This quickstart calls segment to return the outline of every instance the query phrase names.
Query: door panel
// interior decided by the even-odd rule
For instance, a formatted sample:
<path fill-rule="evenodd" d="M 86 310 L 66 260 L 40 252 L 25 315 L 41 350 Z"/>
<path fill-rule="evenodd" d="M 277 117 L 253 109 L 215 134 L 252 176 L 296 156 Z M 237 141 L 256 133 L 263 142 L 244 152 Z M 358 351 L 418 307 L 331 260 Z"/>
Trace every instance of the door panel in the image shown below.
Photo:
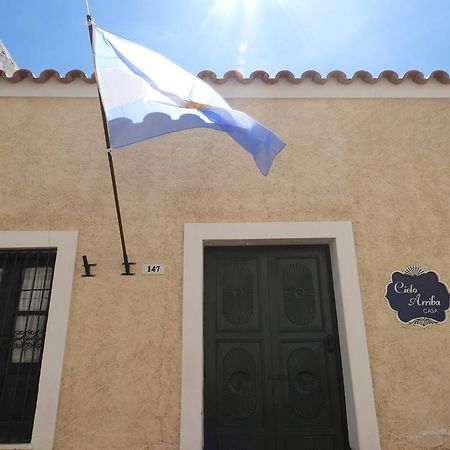
<path fill-rule="evenodd" d="M 313 425 L 330 425 L 331 421 L 330 402 L 327 379 L 325 354 L 322 342 L 306 342 L 302 343 L 292 342 L 287 343 L 283 342 L 281 346 L 282 370 L 282 397 L 283 421 L 285 426 L 305 427 Z"/>
<path fill-rule="evenodd" d="M 257 263 L 256 258 L 238 258 L 234 259 L 222 259 L 218 260 L 217 282 L 217 327 L 218 331 L 256 331 L 260 329 L 259 308 L 259 303 Z"/>
<path fill-rule="evenodd" d="M 279 303 L 279 322 L 281 331 L 310 331 L 323 329 L 322 311 L 321 298 L 319 290 L 316 260 L 309 258 L 276 258 L 274 262 L 278 278 L 275 282 L 277 287 L 276 298 Z"/>
<path fill-rule="evenodd" d="M 271 450 L 271 447 L 266 447 L 263 440 L 240 439 L 242 440 L 225 440 L 221 442 L 220 450 Z"/>
<path fill-rule="evenodd" d="M 347 430 L 338 334 L 328 250 L 327 246 L 296 246 L 298 247 L 206 248 L 205 254 L 204 343 L 205 363 L 204 377 L 205 449 L 238 450 L 327 450 L 348 448 Z"/>
<path fill-rule="evenodd" d="M 239 250 L 235 252 L 217 250 L 213 253 L 207 254 L 205 260 L 204 337 L 205 360 L 204 371 L 205 449 L 216 450 L 246 449 L 251 450 L 274 449 L 274 428 L 270 414 L 273 409 L 273 400 L 272 387 L 266 375 L 270 372 L 271 354 L 267 313 L 261 314 L 261 304 L 266 301 L 266 294 L 260 290 L 261 280 L 264 276 L 264 268 L 260 252 Z"/>
<path fill-rule="evenodd" d="M 339 450 L 339 448 L 335 447 L 332 439 L 328 438 L 311 438 L 307 439 L 299 439 L 291 440 L 287 441 L 286 450 Z"/>
<path fill-rule="evenodd" d="M 262 390 L 262 375 L 261 350 L 260 343 L 220 342 L 217 349 L 217 375 L 219 426 L 249 427 L 250 426 L 263 427 L 263 404 L 264 396 Z"/>

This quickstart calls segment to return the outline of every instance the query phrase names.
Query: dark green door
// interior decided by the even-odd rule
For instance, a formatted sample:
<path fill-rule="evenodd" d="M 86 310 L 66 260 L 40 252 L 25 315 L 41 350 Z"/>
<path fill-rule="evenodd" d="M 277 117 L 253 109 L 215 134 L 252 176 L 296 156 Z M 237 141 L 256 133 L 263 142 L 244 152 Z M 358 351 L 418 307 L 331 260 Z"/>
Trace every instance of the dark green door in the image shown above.
<path fill-rule="evenodd" d="M 291 247 L 223 247 L 205 249 L 204 348 L 204 435 L 206 450 L 343 450 L 349 448 L 335 306 L 333 292 L 329 252 L 327 246 L 297 246 Z"/>

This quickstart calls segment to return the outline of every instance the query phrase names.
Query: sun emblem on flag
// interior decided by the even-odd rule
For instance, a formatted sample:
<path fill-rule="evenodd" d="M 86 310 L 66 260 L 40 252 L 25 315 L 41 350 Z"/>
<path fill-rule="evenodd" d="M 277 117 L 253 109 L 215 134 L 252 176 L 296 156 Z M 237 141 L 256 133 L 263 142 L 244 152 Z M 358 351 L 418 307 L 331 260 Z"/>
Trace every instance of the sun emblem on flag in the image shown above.
<path fill-rule="evenodd" d="M 207 109 L 207 105 L 202 103 L 197 102 L 190 100 L 184 100 L 180 105 L 180 107 L 184 108 L 193 109 L 199 109 L 197 110 Z"/>

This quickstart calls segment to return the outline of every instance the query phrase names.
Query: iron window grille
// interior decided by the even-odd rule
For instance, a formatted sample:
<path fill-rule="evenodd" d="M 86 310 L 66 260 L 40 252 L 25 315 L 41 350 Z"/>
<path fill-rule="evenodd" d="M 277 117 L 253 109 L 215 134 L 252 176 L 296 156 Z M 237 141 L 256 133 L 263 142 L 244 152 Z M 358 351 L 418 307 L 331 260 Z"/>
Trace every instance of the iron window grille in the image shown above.
<path fill-rule="evenodd" d="M 0 443 L 22 443 L 31 442 L 44 343 L 56 255 L 56 249 L 29 249 L 25 250 L 0 250 Z"/>

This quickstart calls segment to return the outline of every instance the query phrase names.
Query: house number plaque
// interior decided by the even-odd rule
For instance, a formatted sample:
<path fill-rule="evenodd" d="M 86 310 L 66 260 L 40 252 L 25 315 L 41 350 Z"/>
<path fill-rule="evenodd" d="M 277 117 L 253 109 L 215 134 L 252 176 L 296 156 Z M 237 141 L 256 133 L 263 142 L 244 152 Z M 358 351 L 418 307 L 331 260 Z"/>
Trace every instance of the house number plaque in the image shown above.
<path fill-rule="evenodd" d="M 143 268 L 142 270 L 143 274 L 150 275 L 159 275 L 164 274 L 164 264 L 158 263 L 153 263 L 149 264 L 143 264 Z"/>
<path fill-rule="evenodd" d="M 385 296 L 391 309 L 396 312 L 397 317 L 400 322 L 424 327 L 446 321 L 450 302 L 450 295 L 447 286 L 439 280 L 439 276 L 436 272 L 430 271 L 426 272 L 421 268 L 417 266 L 410 266 L 402 272 L 393 272 L 390 281 L 386 287 L 386 292 Z"/>

